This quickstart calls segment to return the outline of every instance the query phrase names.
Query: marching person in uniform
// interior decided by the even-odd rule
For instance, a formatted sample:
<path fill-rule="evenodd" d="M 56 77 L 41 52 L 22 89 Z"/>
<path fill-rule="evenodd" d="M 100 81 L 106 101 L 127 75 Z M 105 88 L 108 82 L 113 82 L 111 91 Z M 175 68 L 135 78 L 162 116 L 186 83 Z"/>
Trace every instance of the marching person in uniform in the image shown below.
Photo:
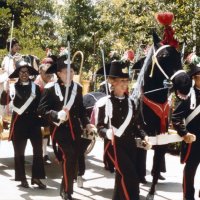
<path fill-rule="evenodd" d="M 16 62 L 16 68 L 14 72 L 8 78 L 18 78 L 18 81 L 14 84 L 10 84 L 9 90 L 7 87 L 2 93 L 1 98 L 1 104 L 4 105 L 8 104 L 11 99 L 13 103 L 13 110 L 10 131 L 9 139 L 12 140 L 14 149 L 15 171 L 15 181 L 21 181 L 21 186 L 25 188 L 29 187 L 26 177 L 25 170 L 25 158 L 24 154 L 28 138 L 30 139 L 33 149 L 32 177 L 31 182 L 32 186 L 34 184 L 38 185 L 40 189 L 44 189 L 47 187 L 39 180 L 45 178 L 45 174 L 42 153 L 42 137 L 40 127 L 40 120 L 37 114 L 37 109 L 40 99 L 41 94 L 40 93 L 39 87 L 34 84 L 29 78 L 30 75 L 37 75 L 38 73 L 28 62 L 23 59 Z"/>
<path fill-rule="evenodd" d="M 109 157 L 106 150 L 107 145 L 109 142 L 110 141 L 106 138 L 104 138 L 104 154 L 103 156 L 104 168 L 112 173 L 114 173 L 114 164 L 110 158 Z M 110 51 L 109 56 L 109 61 L 105 66 L 106 71 L 106 75 L 110 73 L 109 72 L 111 64 L 112 61 L 117 60 L 119 59 L 119 55 L 118 55 L 117 51 Z M 109 82 L 109 78 L 106 80 L 105 80 L 101 83 L 98 91 L 106 94 L 106 88 L 107 86 L 107 90 L 109 96 L 111 92 L 111 83 Z M 104 73 L 103 67 L 101 67 L 101 68 L 97 70 L 96 74 L 99 75 L 103 75 Z"/>
<path fill-rule="evenodd" d="M 93 131 L 94 126 L 90 124 L 89 120 L 86 116 L 86 112 L 83 104 L 82 91 L 82 87 L 77 83 L 73 81 L 74 69 L 74 64 L 70 64 L 70 81 L 69 92 L 67 98 L 67 102 L 64 106 L 64 101 L 66 93 L 68 71 L 67 67 L 66 54 L 57 59 L 56 65 L 55 63 L 48 69 L 46 73 L 56 73 L 58 77 L 57 83 L 50 83 L 46 85 L 45 90 L 42 96 L 38 110 L 41 116 L 45 117 L 50 123 L 50 130 L 53 142 L 55 141 L 58 145 L 59 150 L 62 154 L 62 158 L 63 178 L 61 185 L 61 189 L 60 194 L 63 199 L 68 200 L 72 200 L 73 188 L 73 181 L 75 177 L 78 159 L 80 140 L 82 132 L 82 128 L 86 128 L 89 132 Z M 59 155 L 56 151 L 55 155 Z M 59 156 L 57 160 L 61 160 Z"/>
<path fill-rule="evenodd" d="M 112 89 L 111 95 L 102 98 L 97 102 L 99 110 L 98 119 L 97 125 L 98 131 L 101 137 L 105 137 L 110 140 L 106 148 L 106 150 L 111 160 L 114 162 L 116 171 L 114 194 L 112 200 L 139 200 L 139 181 L 136 169 L 136 149 L 135 134 L 139 135 L 144 141 L 146 145 L 148 138 L 144 132 L 140 127 L 140 120 L 139 113 L 135 109 L 134 103 L 127 94 L 127 92 L 129 81 L 129 75 L 126 71 L 126 65 L 120 61 L 112 61 L 109 74 L 109 80 L 111 81 Z"/>
<path fill-rule="evenodd" d="M 181 162 L 186 163 L 184 168 L 183 175 L 183 186 L 184 200 L 194 200 L 195 193 L 194 184 L 194 179 L 197 168 L 200 162 L 200 158 L 199 154 L 200 150 L 200 122 L 199 124 L 200 116 L 200 63 L 195 65 L 191 63 L 189 74 L 194 81 L 194 85 L 192 89 L 190 94 L 190 98 L 184 101 L 180 101 L 176 107 L 172 115 L 172 121 L 173 125 L 177 132 L 183 139 L 181 151 Z"/>
<path fill-rule="evenodd" d="M 47 70 L 53 62 L 53 59 L 49 57 L 43 59 L 40 66 L 39 67 L 39 74 L 34 82 L 40 87 L 41 94 L 44 90 L 44 88 L 47 83 L 56 81 L 56 77 L 54 77 L 54 74 L 47 74 L 46 72 Z M 43 153 L 44 163 L 47 164 L 51 164 L 51 161 L 48 154 L 47 149 L 48 140 L 50 139 L 50 131 L 48 125 L 47 127 L 44 120 L 44 127 L 42 127 L 43 139 L 43 146 L 42 144 L 43 149 Z"/>

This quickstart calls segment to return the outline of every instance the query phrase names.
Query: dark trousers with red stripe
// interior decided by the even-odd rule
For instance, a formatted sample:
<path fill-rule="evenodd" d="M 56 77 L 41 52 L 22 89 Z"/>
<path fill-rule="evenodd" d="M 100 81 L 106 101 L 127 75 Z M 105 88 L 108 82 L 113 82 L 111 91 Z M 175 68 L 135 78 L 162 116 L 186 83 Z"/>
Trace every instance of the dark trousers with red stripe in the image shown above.
<path fill-rule="evenodd" d="M 105 138 L 104 139 L 104 155 L 103 160 L 105 169 L 111 171 L 109 172 L 114 172 L 114 165 L 112 161 L 108 155 L 107 151 L 106 150 L 107 146 L 110 141 L 111 140 L 109 140 Z"/>
<path fill-rule="evenodd" d="M 146 174 L 146 163 L 147 151 L 141 148 L 137 148 L 137 153 L 136 162 L 137 160 L 136 164 L 138 176 L 140 180 L 143 180 L 145 178 Z"/>
<path fill-rule="evenodd" d="M 139 181 L 137 172 L 136 167 L 136 145 L 133 137 L 122 136 L 119 138 L 115 137 L 115 143 L 112 147 L 112 144 L 108 150 L 110 156 L 113 151 L 115 153 L 112 156 L 115 160 L 116 175 L 115 178 L 115 186 L 112 200 L 139 200 Z M 112 148 L 114 148 L 114 151 L 111 149 Z"/>
<path fill-rule="evenodd" d="M 80 145 L 78 157 L 78 163 L 77 176 L 83 176 L 85 173 L 86 166 L 85 163 L 85 153 L 87 149 L 91 142 L 91 140 L 83 138 L 81 138 L 80 141 Z"/>
<path fill-rule="evenodd" d="M 195 196 L 194 179 L 196 172 L 197 169 L 200 162 L 200 158 L 199 154 L 200 150 L 200 139 L 197 140 L 197 141 L 192 144 L 191 151 L 187 161 L 186 162 L 183 174 L 183 187 L 184 197 L 187 199 L 192 200 L 196 199 L 193 197 Z"/>
<path fill-rule="evenodd" d="M 44 167 L 42 151 L 42 136 L 41 131 L 39 126 L 30 126 L 33 125 L 31 121 L 27 117 L 26 121 L 23 117 L 23 121 L 20 120 L 16 122 L 13 134 L 12 140 L 14 149 L 15 171 L 15 180 L 17 181 L 21 181 L 25 179 L 26 179 L 25 168 L 25 155 L 24 157 L 25 149 L 27 144 L 27 140 L 30 139 L 33 148 L 33 152 L 32 173 L 32 178 L 43 179 L 45 178 L 45 174 Z"/>
<path fill-rule="evenodd" d="M 61 187 L 65 192 L 69 194 L 73 194 L 73 184 L 74 180 L 76 177 L 77 168 L 79 152 L 80 144 L 80 139 L 77 139 L 74 141 L 73 142 L 69 129 L 65 129 L 64 133 L 61 129 L 61 133 L 60 131 L 55 133 L 55 137 L 54 138 L 55 141 L 58 145 L 59 149 L 62 153 L 62 157 L 63 159 L 62 164 L 63 176 L 63 180 L 61 184 L 63 184 Z"/>

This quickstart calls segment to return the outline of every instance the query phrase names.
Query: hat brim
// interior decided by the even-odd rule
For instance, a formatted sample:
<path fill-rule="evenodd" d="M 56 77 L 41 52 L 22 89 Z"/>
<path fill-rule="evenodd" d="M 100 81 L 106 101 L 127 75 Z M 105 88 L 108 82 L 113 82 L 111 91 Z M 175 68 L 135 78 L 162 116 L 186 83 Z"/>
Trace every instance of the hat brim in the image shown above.
<path fill-rule="evenodd" d="M 55 63 L 53 63 L 46 71 L 45 73 L 48 74 L 52 74 L 57 72 L 57 64 Z"/>
<path fill-rule="evenodd" d="M 29 74 L 30 76 L 37 75 L 39 74 L 37 70 L 36 71 L 33 67 L 27 66 L 22 66 L 20 67 L 19 67 L 16 69 L 15 70 L 12 74 L 10 74 L 9 78 L 18 78 L 19 77 L 19 73 L 20 69 L 24 67 L 28 68 Z"/>
<path fill-rule="evenodd" d="M 55 73 L 55 74 L 62 69 L 67 68 L 67 64 L 63 66 L 63 64 L 59 70 L 58 71 L 57 63 L 53 63 L 47 70 L 45 73 L 47 74 L 51 74 Z M 72 62 L 70 65 L 70 69 L 71 68 L 76 72 L 78 72 L 78 70 Z"/>
<path fill-rule="evenodd" d="M 108 77 L 113 78 L 128 78 L 129 79 L 130 78 L 128 73 L 123 73 L 125 74 L 115 75 L 107 75 Z"/>
<path fill-rule="evenodd" d="M 112 63 L 107 63 L 106 65 L 105 63 L 106 76 L 108 76 L 110 70 L 111 64 Z M 98 69 L 95 74 L 98 75 L 102 75 L 103 77 L 104 73 L 104 68 L 102 67 Z"/>
<path fill-rule="evenodd" d="M 197 69 L 193 71 L 189 71 L 187 72 L 190 77 L 191 77 L 200 72 L 200 68 L 198 69 Z"/>

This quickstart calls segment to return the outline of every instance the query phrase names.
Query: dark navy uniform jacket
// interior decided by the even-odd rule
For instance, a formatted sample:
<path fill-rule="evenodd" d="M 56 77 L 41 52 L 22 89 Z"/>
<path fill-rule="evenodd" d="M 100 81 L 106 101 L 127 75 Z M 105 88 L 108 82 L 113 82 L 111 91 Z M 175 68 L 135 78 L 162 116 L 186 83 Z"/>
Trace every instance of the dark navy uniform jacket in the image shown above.
<path fill-rule="evenodd" d="M 21 123 L 21 126 L 24 130 L 27 126 L 28 129 L 32 127 L 34 128 L 36 126 L 41 126 L 41 121 L 39 117 L 38 118 L 37 110 L 39 103 L 41 95 L 39 87 L 36 84 L 36 89 L 35 94 L 36 96 L 31 103 L 21 115 L 18 115 L 17 121 L 16 123 L 20 125 Z M 15 107 L 19 108 L 24 105 L 27 100 L 30 96 L 32 91 L 31 81 L 30 80 L 28 85 L 23 85 L 19 82 L 16 82 L 15 85 L 15 96 L 13 100 L 13 103 Z M 11 99 L 10 100 L 10 96 L 8 96 L 6 91 L 3 91 L 1 95 L 1 105 L 7 105 Z M 17 113 L 13 111 L 12 115 L 11 126 L 12 128 L 13 122 Z M 28 133 L 30 131 L 26 131 L 28 135 Z M 15 133 L 15 128 L 14 131 Z"/>
<path fill-rule="evenodd" d="M 190 98 L 186 100 L 179 102 L 179 103 L 175 109 L 172 116 L 172 120 L 174 128 L 175 128 L 180 136 L 184 136 L 185 135 L 189 132 L 196 135 L 197 142 L 198 141 L 200 141 L 200 113 L 193 119 L 189 123 L 186 127 L 186 125 L 184 121 L 193 111 L 194 110 L 190 109 L 190 104 L 191 100 Z M 194 88 L 196 96 L 196 108 L 200 103 L 200 90 Z"/>
<path fill-rule="evenodd" d="M 124 99 L 122 99 L 116 98 L 111 92 L 111 95 L 110 99 L 112 103 L 113 107 L 113 116 L 111 120 L 111 124 L 116 128 L 119 128 L 126 118 L 128 113 L 129 106 L 128 105 L 128 97 L 126 94 Z M 141 137 L 143 140 L 146 135 L 142 128 L 143 127 L 143 123 L 140 116 L 139 109 L 137 112 L 135 109 L 134 103 L 135 102 L 131 101 L 132 103 L 133 111 L 133 115 L 131 120 L 129 124 L 122 135 L 121 138 L 128 136 L 134 138 L 137 136 Z M 98 122 L 97 126 L 98 130 L 103 137 L 105 137 L 105 133 L 104 128 L 108 128 L 108 124 L 106 124 L 104 123 L 105 113 L 105 105 L 99 108 Z"/>
<path fill-rule="evenodd" d="M 49 88 L 45 88 L 45 89 L 42 95 L 40 103 L 38 109 L 39 114 L 46 119 L 49 123 L 51 127 L 51 133 L 55 125 L 53 122 L 59 123 L 58 114 L 58 112 L 63 109 L 64 103 L 64 99 L 66 88 L 62 82 L 59 79 L 57 83 L 58 83 L 60 87 L 62 94 L 63 98 L 62 102 L 59 97 L 59 96 L 56 95 L 55 91 L 54 82 Z M 82 132 L 82 128 L 84 128 L 88 123 L 89 125 L 89 119 L 87 118 L 85 109 L 83 105 L 82 88 L 78 83 L 77 92 L 77 93 L 73 104 L 69 112 L 71 121 L 72 123 L 73 130 L 75 134 L 76 139 L 80 138 Z M 67 120 L 67 121 L 61 124 L 57 129 L 58 132 L 63 132 L 63 130 L 66 134 L 66 129 L 70 131 L 69 124 L 69 120 Z M 74 83 L 73 80 L 69 88 L 68 98 L 67 102 L 70 98 L 73 87 Z M 68 134 L 68 138 L 70 138 L 70 134 Z"/>

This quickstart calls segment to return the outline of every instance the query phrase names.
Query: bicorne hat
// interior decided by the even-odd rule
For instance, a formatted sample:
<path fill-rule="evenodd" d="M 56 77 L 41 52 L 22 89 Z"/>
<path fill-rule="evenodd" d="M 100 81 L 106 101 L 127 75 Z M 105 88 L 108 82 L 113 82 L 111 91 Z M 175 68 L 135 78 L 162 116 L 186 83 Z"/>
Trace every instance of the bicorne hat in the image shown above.
<path fill-rule="evenodd" d="M 106 76 L 108 75 L 110 70 L 111 62 L 105 64 L 105 68 Z M 104 68 L 102 67 L 98 69 L 95 73 L 97 75 L 104 75 Z"/>
<path fill-rule="evenodd" d="M 129 78 L 129 74 L 128 70 L 129 64 L 125 62 L 124 64 L 124 62 L 115 60 L 116 61 L 112 61 L 111 63 L 110 70 L 108 76 L 114 78 Z"/>
<path fill-rule="evenodd" d="M 16 63 L 15 67 L 16 67 L 13 73 L 11 74 L 10 74 L 9 78 L 18 78 L 19 76 L 19 72 L 21 68 L 26 67 L 28 68 L 29 74 L 30 75 L 37 75 L 39 74 L 37 70 L 33 68 L 30 62 L 30 58 L 27 56 L 22 57 L 20 60 L 19 59 Z"/>
<path fill-rule="evenodd" d="M 56 72 L 63 70 L 61 69 L 67 68 L 68 61 L 67 59 L 67 55 L 64 55 L 60 57 L 53 63 L 52 64 L 48 69 L 46 72 L 47 74 L 58 73 Z M 74 64 L 75 63 L 70 63 L 70 68 L 74 69 L 74 71 L 77 71 L 77 69 Z"/>
<path fill-rule="evenodd" d="M 191 77 L 200 72 L 200 63 L 196 64 L 191 63 L 189 66 L 188 76 L 189 75 Z"/>

